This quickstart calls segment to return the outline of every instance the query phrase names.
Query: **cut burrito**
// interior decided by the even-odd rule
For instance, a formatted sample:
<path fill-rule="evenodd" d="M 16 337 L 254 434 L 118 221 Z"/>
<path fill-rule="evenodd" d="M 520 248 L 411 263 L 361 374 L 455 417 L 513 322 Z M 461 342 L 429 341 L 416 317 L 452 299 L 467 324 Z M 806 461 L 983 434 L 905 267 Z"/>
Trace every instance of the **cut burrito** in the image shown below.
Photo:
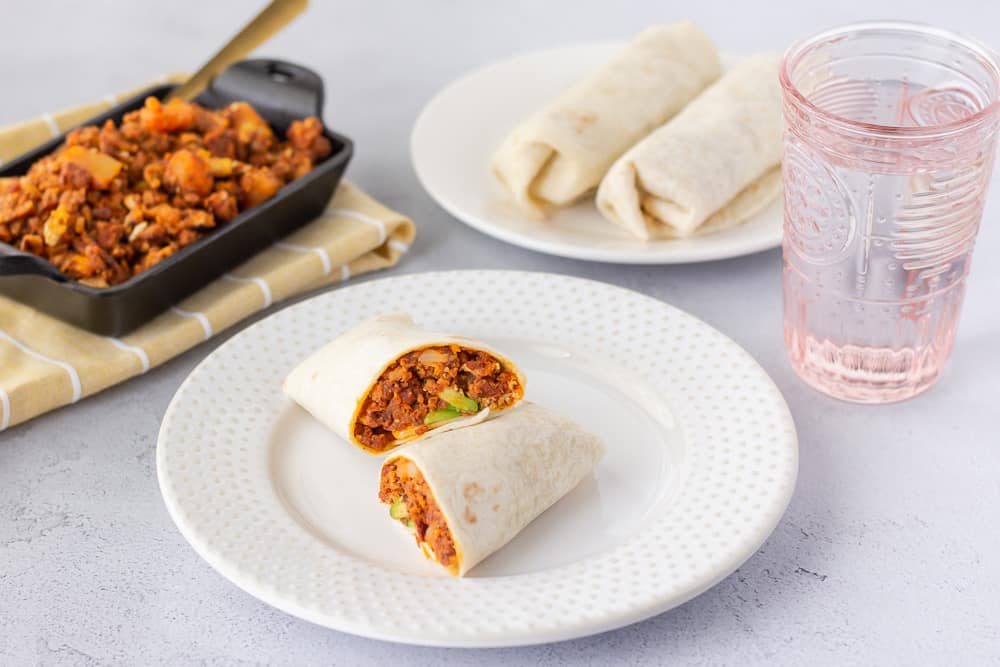
<path fill-rule="evenodd" d="M 605 216 L 641 239 L 690 236 L 704 225 L 704 231 L 717 231 L 741 223 L 777 196 L 780 190 L 780 172 L 782 123 L 777 54 L 760 54 L 741 61 L 675 117 L 626 152 L 611 168 L 598 188 L 597 205 Z"/>
<path fill-rule="evenodd" d="M 493 158 L 493 171 L 519 204 L 537 213 L 545 213 L 549 207 L 567 205 L 596 187 L 614 160 L 633 144 L 674 115 L 721 74 L 716 46 L 691 21 L 647 28 L 611 60 L 524 121 L 507 136 Z"/>
<path fill-rule="evenodd" d="M 317 419 L 346 440 L 373 454 L 380 454 L 438 428 L 448 430 L 480 421 L 490 413 L 511 407 L 523 398 L 525 377 L 512 362 L 483 343 L 466 338 L 428 331 L 418 327 L 407 314 L 379 315 L 363 322 L 326 345 L 298 365 L 284 381 L 284 391 Z"/>
<path fill-rule="evenodd" d="M 389 516 L 403 524 L 414 536 L 425 556 L 446 568 L 451 575 L 461 576 L 507 543 L 538 516 L 574 488 L 591 471 L 604 454 L 602 441 L 567 418 L 532 403 L 525 403 L 471 428 L 433 435 L 390 456 L 382 466 L 378 498 L 389 506 Z"/>

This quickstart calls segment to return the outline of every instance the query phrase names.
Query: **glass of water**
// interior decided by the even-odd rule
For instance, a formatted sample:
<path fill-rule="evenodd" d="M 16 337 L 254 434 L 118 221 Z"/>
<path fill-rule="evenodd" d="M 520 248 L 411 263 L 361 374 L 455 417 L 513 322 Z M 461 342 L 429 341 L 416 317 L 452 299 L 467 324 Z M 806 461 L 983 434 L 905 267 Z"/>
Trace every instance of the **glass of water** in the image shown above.
<path fill-rule="evenodd" d="M 953 344 L 972 253 L 992 172 L 998 129 L 1000 78 L 997 59 L 988 48 L 968 38 L 924 25 L 896 22 L 850 24 L 798 42 L 786 52 L 780 74 L 784 100 L 784 338 L 793 367 L 806 382 L 831 396 L 856 402 L 879 403 L 906 399 L 928 388 L 939 375 Z"/>

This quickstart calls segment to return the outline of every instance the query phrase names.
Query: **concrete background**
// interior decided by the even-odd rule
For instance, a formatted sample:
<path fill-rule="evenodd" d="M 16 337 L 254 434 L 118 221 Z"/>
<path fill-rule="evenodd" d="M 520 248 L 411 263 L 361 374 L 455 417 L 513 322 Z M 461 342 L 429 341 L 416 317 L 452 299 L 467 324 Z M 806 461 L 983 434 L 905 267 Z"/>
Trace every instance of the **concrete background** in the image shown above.
<path fill-rule="evenodd" d="M 964 31 L 1000 47 L 1000 4 L 965 0 L 937 3 L 843 0 L 825 3 L 623 2 L 484 2 L 377 0 L 350 3 L 313 1 L 313 8 L 260 52 L 299 61 L 321 71 L 329 88 L 327 122 L 358 142 L 349 177 L 391 206 L 410 214 L 419 223 L 419 241 L 394 274 L 446 268 L 514 268 L 580 275 L 635 289 L 689 311 L 730 335 L 760 361 L 785 393 L 799 427 L 802 473 L 787 516 L 757 555 L 719 585 L 675 611 L 615 632 L 556 645 L 500 650 L 421 649 L 355 638 L 305 623 L 268 607 L 223 580 L 193 553 L 169 520 L 156 487 L 154 443 L 162 414 L 182 379 L 225 335 L 124 386 L 0 434 L 0 664 L 444 664 L 467 665 L 664 664 L 1000 664 L 1000 442 L 997 398 L 1000 394 L 1000 238 L 997 184 L 983 224 L 953 359 L 937 387 L 908 403 L 876 408 L 839 403 L 807 389 L 791 372 L 780 340 L 780 251 L 693 266 L 625 267 L 553 258 L 501 244 L 454 221 L 422 192 L 408 162 L 408 134 L 419 109 L 440 87 L 470 68 L 526 50 L 594 39 L 627 38 L 649 23 L 692 17 L 726 50 L 744 52 L 785 47 L 792 39 L 839 23 L 868 18 L 910 18 Z M 143 83 L 164 72 L 193 69 L 253 14 L 260 2 L 59 2 L 5 3 L 2 13 L 0 123 L 16 121 Z"/>

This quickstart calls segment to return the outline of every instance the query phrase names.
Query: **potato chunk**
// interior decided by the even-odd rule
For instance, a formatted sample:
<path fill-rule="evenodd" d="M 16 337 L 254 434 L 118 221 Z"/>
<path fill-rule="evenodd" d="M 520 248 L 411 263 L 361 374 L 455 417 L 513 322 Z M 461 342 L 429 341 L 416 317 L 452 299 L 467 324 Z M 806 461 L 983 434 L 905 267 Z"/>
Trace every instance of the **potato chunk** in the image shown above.
<path fill-rule="evenodd" d="M 112 157 L 97 150 L 76 145 L 68 147 L 64 154 L 64 159 L 69 163 L 85 171 L 90 177 L 90 184 L 93 188 L 103 190 L 109 188 L 113 180 L 121 171 L 123 167 L 122 163 Z"/>
<path fill-rule="evenodd" d="M 244 208 L 256 205 L 272 197 L 283 185 L 282 181 L 267 168 L 260 168 L 247 171 L 240 179 L 240 185 L 244 192 L 243 203 Z"/>
<path fill-rule="evenodd" d="M 197 116 L 196 109 L 192 104 L 176 98 L 163 105 L 156 97 L 148 97 L 140 114 L 140 122 L 145 129 L 156 132 L 175 132 L 189 129 L 193 127 Z"/>
<path fill-rule="evenodd" d="M 186 149 L 181 149 L 170 156 L 167 162 L 163 178 L 163 182 L 175 191 L 182 194 L 194 194 L 200 197 L 208 195 L 213 190 L 214 180 L 207 162 L 196 154 Z"/>

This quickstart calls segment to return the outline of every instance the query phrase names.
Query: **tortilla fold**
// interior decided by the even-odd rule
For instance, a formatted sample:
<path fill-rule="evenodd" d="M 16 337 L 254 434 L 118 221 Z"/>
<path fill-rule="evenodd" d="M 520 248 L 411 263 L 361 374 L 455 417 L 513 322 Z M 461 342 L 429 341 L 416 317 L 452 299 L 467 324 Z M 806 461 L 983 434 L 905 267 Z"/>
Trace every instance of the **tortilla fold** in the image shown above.
<path fill-rule="evenodd" d="M 654 26 L 643 31 L 611 60 L 564 92 L 543 108 L 527 118 L 508 135 L 498 149 L 492 161 L 493 171 L 518 204 L 536 214 L 543 214 L 553 207 L 568 205 L 596 187 L 614 160 L 635 143 L 679 111 L 702 90 L 719 76 L 721 69 L 716 48 L 707 36 L 689 20 L 671 24 Z"/>
<path fill-rule="evenodd" d="M 604 216 L 644 241 L 659 237 L 687 237 L 699 232 L 718 231 L 745 221 L 780 193 L 780 174 L 782 122 L 777 54 L 757 54 L 740 62 L 672 119 L 627 151 L 610 169 L 598 189 L 597 204 Z"/>

